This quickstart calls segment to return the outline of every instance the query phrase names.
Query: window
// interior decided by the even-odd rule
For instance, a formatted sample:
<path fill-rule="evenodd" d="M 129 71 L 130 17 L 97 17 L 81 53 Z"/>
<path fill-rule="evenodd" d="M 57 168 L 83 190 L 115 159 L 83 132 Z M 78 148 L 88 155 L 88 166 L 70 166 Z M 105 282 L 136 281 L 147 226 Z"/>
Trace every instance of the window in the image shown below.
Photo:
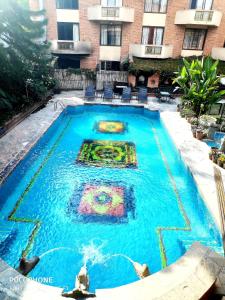
<path fill-rule="evenodd" d="M 145 12 L 158 13 L 166 13 L 167 9 L 167 1 L 169 0 L 145 0 Z"/>
<path fill-rule="evenodd" d="M 59 9 L 78 9 L 78 0 L 56 0 L 56 8 Z"/>
<path fill-rule="evenodd" d="M 183 49 L 190 50 L 202 50 L 203 48 L 206 35 L 206 32 L 208 32 L 204 29 L 186 29 L 185 34 L 183 45 Z"/>
<path fill-rule="evenodd" d="M 57 24 L 58 30 L 58 40 L 76 41 L 79 41 L 79 24 L 75 23 L 62 22 L 58 22 Z"/>
<path fill-rule="evenodd" d="M 101 66 L 101 70 L 107 70 L 120 71 L 120 62 L 118 61 L 101 61 L 100 68 Z"/>
<path fill-rule="evenodd" d="M 121 44 L 121 31 L 122 33 L 121 25 L 110 25 L 106 24 L 108 25 L 101 25 L 101 45 L 106 46 L 120 46 Z"/>
<path fill-rule="evenodd" d="M 211 10 L 212 8 L 213 0 L 191 0 L 190 4 L 190 8 L 192 9 L 196 9 Z"/>
<path fill-rule="evenodd" d="M 164 28 L 160 27 L 143 27 L 142 34 L 142 44 L 147 45 L 162 45 L 163 40 Z"/>
<path fill-rule="evenodd" d="M 77 57 L 77 59 L 70 59 L 70 58 L 65 56 L 61 56 L 59 55 L 57 62 L 57 67 L 60 69 L 65 69 L 72 68 L 76 69 L 80 68 L 80 61 Z"/>
<path fill-rule="evenodd" d="M 122 0 L 102 0 L 101 2 L 101 6 L 104 7 L 121 7 L 122 5 Z"/>

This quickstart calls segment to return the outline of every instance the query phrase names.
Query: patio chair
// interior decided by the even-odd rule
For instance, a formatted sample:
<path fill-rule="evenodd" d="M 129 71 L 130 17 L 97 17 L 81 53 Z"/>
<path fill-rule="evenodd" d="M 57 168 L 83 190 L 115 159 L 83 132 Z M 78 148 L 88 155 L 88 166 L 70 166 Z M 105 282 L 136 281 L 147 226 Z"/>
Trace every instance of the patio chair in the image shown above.
<path fill-rule="evenodd" d="M 219 149 L 221 148 L 223 141 L 223 140 L 225 137 L 225 133 L 223 132 L 215 132 L 212 138 L 210 135 L 208 139 L 203 139 L 203 140 L 207 145 L 211 147 L 215 147 Z"/>
<path fill-rule="evenodd" d="M 105 86 L 104 88 L 103 99 L 107 100 L 111 100 L 115 97 L 114 96 L 113 90 L 111 86 Z"/>
<path fill-rule="evenodd" d="M 123 88 L 122 96 L 121 100 L 122 98 L 122 102 L 130 102 L 131 98 L 131 87 L 125 87 L 127 88 Z"/>
<path fill-rule="evenodd" d="M 148 98 L 147 89 L 148 88 L 140 88 L 138 92 L 138 101 L 142 103 L 147 103 Z"/>
<path fill-rule="evenodd" d="M 85 92 L 84 98 L 90 100 L 94 100 L 95 98 L 95 89 L 93 85 L 90 85 L 86 87 Z"/>
<path fill-rule="evenodd" d="M 175 95 L 180 88 L 179 87 L 175 87 L 170 94 L 170 98 L 171 102 L 170 100 L 171 103 L 175 102 L 174 99 L 175 101 L 176 97 Z"/>
<path fill-rule="evenodd" d="M 155 91 L 155 96 L 160 103 L 161 101 L 161 96 L 159 88 L 158 87 Z"/>

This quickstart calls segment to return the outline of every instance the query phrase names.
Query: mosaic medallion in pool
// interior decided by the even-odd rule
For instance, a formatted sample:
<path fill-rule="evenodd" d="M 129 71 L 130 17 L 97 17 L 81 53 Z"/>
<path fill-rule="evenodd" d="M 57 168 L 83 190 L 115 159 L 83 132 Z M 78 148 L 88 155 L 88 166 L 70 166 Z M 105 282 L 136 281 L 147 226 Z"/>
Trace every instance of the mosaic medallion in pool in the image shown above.
<path fill-rule="evenodd" d="M 130 142 L 107 141 L 99 140 L 84 140 L 77 158 L 77 163 L 79 163 L 90 166 L 103 167 L 127 168 L 133 168 L 137 167 L 136 152 L 135 145 Z"/>
<path fill-rule="evenodd" d="M 69 203 L 68 210 L 69 213 L 75 221 L 90 222 L 98 222 L 117 223 L 121 223 L 128 222 L 128 216 L 134 218 L 134 200 L 133 187 L 129 188 L 122 184 L 118 182 L 104 181 L 94 181 L 91 183 L 85 183 L 81 185 L 78 189 L 76 189 L 72 198 Z"/>
<path fill-rule="evenodd" d="M 124 133 L 124 132 L 126 129 L 126 124 L 124 122 L 118 121 L 100 121 L 96 123 L 96 127 L 95 125 L 97 131 L 103 133 Z"/>

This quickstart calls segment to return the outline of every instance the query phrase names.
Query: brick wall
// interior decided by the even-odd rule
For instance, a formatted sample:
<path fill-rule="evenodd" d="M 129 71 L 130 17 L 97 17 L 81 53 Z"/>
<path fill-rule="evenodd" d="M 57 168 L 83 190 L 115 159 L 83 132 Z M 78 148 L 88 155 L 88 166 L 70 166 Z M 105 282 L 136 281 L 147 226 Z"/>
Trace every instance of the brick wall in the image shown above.
<path fill-rule="evenodd" d="M 225 0 L 214 0 L 213 9 L 220 10 L 218 11 L 223 11 L 223 15 L 220 26 L 215 28 L 209 28 L 207 34 L 206 40 L 204 48 L 204 53 L 205 55 L 209 55 L 210 54 L 213 47 L 223 47 L 225 38 Z"/>
<path fill-rule="evenodd" d="M 180 56 L 182 49 L 184 37 L 185 30 L 185 26 L 181 25 L 175 25 L 174 23 L 176 11 L 190 8 L 189 7 L 189 0 L 168 0 L 168 9 L 167 13 L 166 24 L 164 34 L 164 44 L 173 44 L 173 58 Z M 225 37 L 225 0 L 214 0 L 213 9 L 220 10 L 224 12 L 220 27 L 208 28 L 207 33 L 206 39 L 204 47 L 204 54 L 209 55 L 213 47 L 222 47 L 224 43 Z M 187 26 L 190 27 L 192 26 Z"/>
<path fill-rule="evenodd" d="M 57 22 L 56 9 L 56 5 L 55 0 L 45 0 L 44 3 L 44 7 L 46 11 L 47 19 L 48 17 L 47 34 L 47 38 L 50 40 L 56 40 L 58 39 L 57 28 Z"/>
<path fill-rule="evenodd" d="M 47 36 L 48 40 L 57 40 L 57 24 L 56 11 L 56 7 L 55 0 L 45 0 L 44 3 L 44 8 L 46 11 L 46 16 L 48 20 L 47 31 Z M 40 10 L 39 4 L 39 0 L 29 0 L 29 5 L 30 9 L 36 11 Z"/>
<path fill-rule="evenodd" d="M 168 0 L 168 8 L 167 13 L 166 24 L 164 32 L 164 39 L 163 43 L 166 44 L 172 44 L 173 46 L 173 57 L 177 57 L 180 56 L 183 43 L 185 28 L 184 26 L 174 24 L 175 21 L 176 11 L 186 9 L 189 7 L 189 0 L 178 0 L 180 1 L 174 0 Z"/>
<path fill-rule="evenodd" d="M 90 41 L 92 45 L 92 54 L 81 59 L 81 68 L 95 68 L 99 61 L 100 35 L 100 22 L 89 21 L 87 15 L 89 7 L 96 4 L 100 4 L 100 0 L 80 0 L 79 3 L 80 29 L 80 37 L 81 41 Z M 177 10 L 189 9 L 189 0 L 168 0 L 168 7 L 163 44 L 173 44 L 173 57 L 179 57 L 181 53 L 185 30 L 185 26 L 181 25 L 174 25 Z M 123 0 L 123 5 L 134 9 L 134 23 L 122 23 L 122 35 L 121 62 L 128 57 L 130 44 L 135 43 L 141 43 L 142 28 L 142 24 L 144 9 L 144 0 Z M 221 24 L 219 28 L 208 28 L 207 37 L 204 47 L 204 54 L 210 54 L 213 47 L 222 47 L 225 39 L 225 0 L 214 0 L 214 9 L 223 11 L 223 16 Z M 44 2 L 48 18 L 48 40 L 57 40 L 57 24 L 55 0 L 45 0 Z M 38 5 L 38 0 L 29 0 L 31 9 L 37 10 Z"/>
<path fill-rule="evenodd" d="M 39 9 L 39 0 L 29 0 L 29 5 L 30 9 L 34 11 L 38 11 Z"/>
<path fill-rule="evenodd" d="M 133 43 L 139 43 L 141 42 L 142 28 L 142 24 L 144 9 L 144 0 L 123 0 L 123 5 L 132 8 L 134 8 L 134 22 L 132 23 L 124 23 L 122 26 L 122 40 L 121 57 L 121 61 L 122 61 L 128 57 L 129 49 L 129 45 Z"/>
<path fill-rule="evenodd" d="M 79 4 L 80 22 L 80 40 L 89 41 L 91 42 L 92 46 L 92 54 L 89 56 L 81 60 L 81 68 L 88 68 L 93 69 L 95 68 L 97 64 L 99 59 L 100 31 L 100 24 L 97 22 L 89 21 L 88 18 L 88 7 L 93 6 L 91 5 L 99 4 L 99 0 L 81 0 Z"/>

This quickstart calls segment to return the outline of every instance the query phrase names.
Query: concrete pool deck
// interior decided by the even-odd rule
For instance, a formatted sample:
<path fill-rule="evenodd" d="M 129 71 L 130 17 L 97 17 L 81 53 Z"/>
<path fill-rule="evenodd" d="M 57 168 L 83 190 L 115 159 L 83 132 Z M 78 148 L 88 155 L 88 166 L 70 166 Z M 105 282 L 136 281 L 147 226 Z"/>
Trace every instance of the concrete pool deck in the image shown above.
<path fill-rule="evenodd" d="M 194 247 L 190 254 L 181 258 L 181 264 L 179 261 L 163 271 L 163 277 L 160 272 L 149 277 L 147 281 L 139 281 L 130 285 L 108 290 L 101 291 L 97 291 L 97 299 L 133 299 L 137 300 L 146 299 L 178 299 L 182 298 L 187 299 L 200 299 L 196 296 L 206 291 L 218 278 L 218 274 L 222 272 L 225 273 L 225 267 L 224 258 L 215 254 L 220 263 L 216 263 L 218 266 L 213 270 L 217 270 L 212 277 L 207 264 L 212 264 L 211 259 L 206 262 L 205 257 L 212 257 L 214 252 L 199 245 Z M 145 107 L 152 110 L 160 110 L 161 114 L 161 118 L 181 155 L 185 163 L 191 172 L 202 196 L 218 227 L 221 230 L 219 205 L 217 199 L 217 192 L 214 177 L 214 165 L 208 158 L 209 147 L 204 143 L 193 138 L 190 125 L 176 111 L 176 104 L 168 104 L 158 103 L 155 99 L 150 98 L 148 103 Z M 18 125 L 0 139 L 0 183 L 7 175 L 43 134 L 62 111 L 62 106 L 73 105 L 81 105 L 85 102 L 81 99 L 82 92 L 73 91 L 56 95 L 48 104 L 45 108 L 33 114 Z M 65 299 L 60 296 L 61 290 L 52 288 L 45 287 L 43 290 L 43 297 L 38 299 Z M 5 276 L 1 271 L 7 267 L 2 267 L 2 263 L 0 260 L 0 300 L 2 291 L 7 290 Z M 20 298 L 15 294 L 12 299 L 17 299 L 32 300 L 37 298 L 30 298 L 24 294 L 24 296 Z M 225 288 L 221 283 L 222 281 L 224 285 L 225 274 L 220 276 L 224 279 L 220 280 L 220 287 L 225 293 Z M 173 272 L 177 270 L 177 263 L 185 266 L 183 267 L 173 276 Z M 197 264 L 207 266 L 201 270 L 201 277 L 199 274 Z M 225 171 L 220 168 L 223 181 L 225 185 Z M 165 280 L 165 284 L 161 289 L 159 285 L 162 280 Z M 203 279 L 203 273 L 207 278 L 203 284 L 199 284 Z M 196 261 L 196 268 L 192 267 L 193 258 Z M 192 280 L 187 283 L 185 274 Z M 137 105 L 137 101 L 133 101 L 130 105 Z M 28 290 L 32 290 L 30 283 L 28 282 Z M 199 293 L 191 291 L 199 288 Z M 58 296 L 50 297 L 52 296 L 56 291 Z M 171 282 L 172 279 L 176 281 L 173 285 Z M 155 281 L 156 276 L 161 279 Z M 121 103 L 114 101 L 115 105 Z M 141 292 L 135 294 L 134 290 Z M 187 297 L 192 293 L 193 297 Z M 158 288 L 153 288 L 156 284 Z M 100 99 L 97 103 L 101 103 Z"/>

